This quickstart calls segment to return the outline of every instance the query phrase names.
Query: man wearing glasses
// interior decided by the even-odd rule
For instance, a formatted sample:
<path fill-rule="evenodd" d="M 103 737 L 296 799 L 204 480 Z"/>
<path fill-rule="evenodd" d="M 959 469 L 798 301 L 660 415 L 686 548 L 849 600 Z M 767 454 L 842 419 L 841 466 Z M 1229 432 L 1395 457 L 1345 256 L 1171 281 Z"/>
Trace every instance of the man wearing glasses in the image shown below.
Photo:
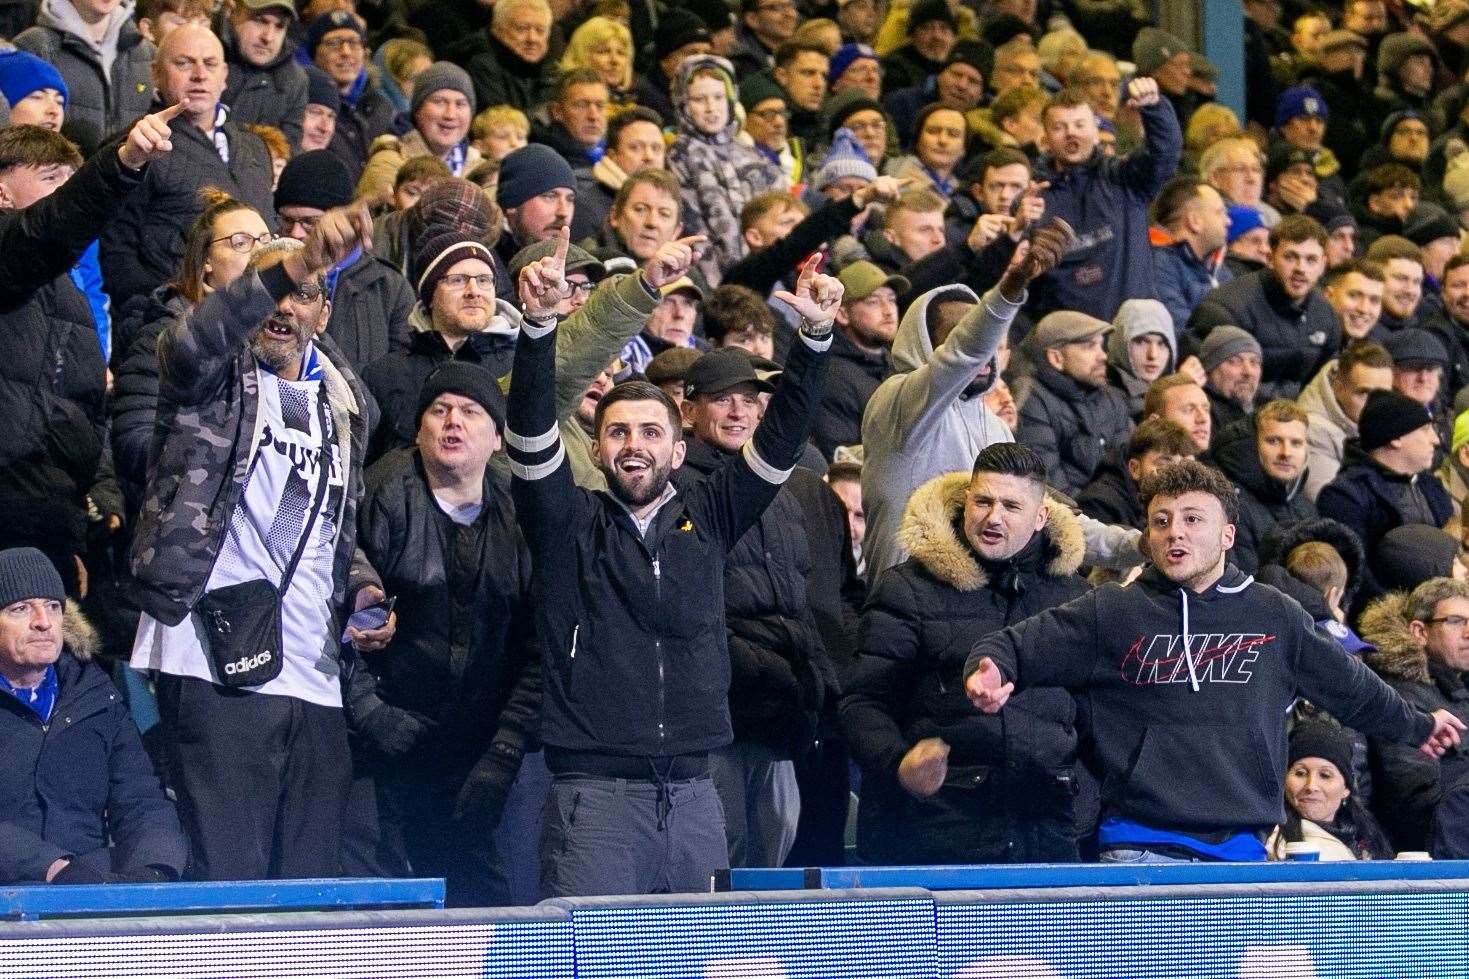
<path fill-rule="evenodd" d="M 409 319 L 415 303 L 414 291 L 402 274 L 386 262 L 360 247 L 344 258 L 341 264 L 325 271 L 324 278 L 332 310 L 327 332 L 356 371 L 390 353 L 407 349 L 413 332 Z M 315 150 L 297 155 L 284 167 L 274 197 L 279 232 L 282 236 L 304 241 L 329 209 L 349 205 L 353 199 L 353 181 L 344 163 L 330 150 Z"/>
<path fill-rule="evenodd" d="M 1377 648 L 1364 656 L 1368 664 L 1413 707 L 1427 712 L 1446 710 L 1463 719 L 1469 719 L 1469 692 L 1463 676 L 1469 669 L 1469 582 L 1439 576 L 1421 583 L 1409 593 L 1391 593 L 1369 606 L 1361 618 L 1361 636 Z M 1369 742 L 1374 762 L 1374 810 L 1383 814 L 1385 827 L 1399 850 L 1429 850 L 1435 813 L 1446 792 L 1469 771 L 1469 752 L 1460 745 L 1436 760 L 1419 754 L 1411 748 L 1373 739 Z"/>
<path fill-rule="evenodd" d="M 307 31 L 306 48 L 316 66 L 328 75 L 338 90 L 341 104 L 330 149 L 346 163 L 355 181 L 365 165 L 373 139 L 390 131 L 396 112 L 391 102 L 379 90 L 366 69 L 365 30 L 360 20 L 351 11 L 337 10 L 314 19 Z"/>
<path fill-rule="evenodd" d="M 341 690 L 340 637 L 364 654 L 385 647 L 396 627 L 391 617 L 372 630 L 342 629 L 344 615 L 384 599 L 375 571 L 353 560 L 369 411 L 365 391 L 336 347 L 320 336 L 331 312 L 322 273 L 370 240 L 370 216 L 359 208 L 324 213 L 304 243 L 282 238 L 256 249 L 243 276 L 204 297 L 190 316 L 169 326 L 158 339 L 159 381 L 156 453 L 130 561 L 141 615 L 132 666 L 159 672 L 158 695 L 172 784 L 192 848 L 191 874 L 199 879 L 220 880 L 336 876 L 341 829 L 351 776 Z M 229 599 L 262 582 L 275 591 L 276 635 L 257 642 L 233 642 L 230 634 L 251 617 Z"/>

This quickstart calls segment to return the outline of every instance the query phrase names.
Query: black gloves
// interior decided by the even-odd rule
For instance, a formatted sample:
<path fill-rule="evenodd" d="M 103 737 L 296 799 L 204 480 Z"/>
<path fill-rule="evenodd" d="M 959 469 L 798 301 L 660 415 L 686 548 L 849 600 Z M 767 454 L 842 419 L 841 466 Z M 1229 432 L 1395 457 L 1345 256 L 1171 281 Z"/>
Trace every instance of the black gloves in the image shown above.
<path fill-rule="evenodd" d="M 379 705 L 358 720 L 357 727 L 367 741 L 385 755 L 392 757 L 402 756 L 414 748 L 437 726 L 435 721 L 419 713 L 391 706 L 379 701 Z"/>
<path fill-rule="evenodd" d="M 52 878 L 51 884 L 70 885 L 87 885 L 123 883 L 128 881 L 127 877 L 121 874 L 102 871 L 73 859 Z"/>
<path fill-rule="evenodd" d="M 511 787 L 519 771 L 522 755 L 519 749 L 501 742 L 494 742 L 471 771 L 458 796 L 454 816 L 455 820 L 469 825 L 484 833 L 492 832 L 499 823 Z"/>

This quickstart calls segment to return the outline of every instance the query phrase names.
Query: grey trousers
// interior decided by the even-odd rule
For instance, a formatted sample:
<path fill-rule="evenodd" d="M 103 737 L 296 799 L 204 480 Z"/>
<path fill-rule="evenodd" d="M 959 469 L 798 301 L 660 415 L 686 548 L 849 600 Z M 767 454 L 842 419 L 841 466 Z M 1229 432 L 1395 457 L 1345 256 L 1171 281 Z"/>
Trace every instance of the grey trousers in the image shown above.
<path fill-rule="evenodd" d="M 730 866 L 741 868 L 781 867 L 790 853 L 796 838 L 801 809 L 801 801 L 794 761 L 780 758 L 772 749 L 753 742 L 736 742 L 710 754 L 711 773 L 725 811 Z"/>
<path fill-rule="evenodd" d="M 581 896 L 709 892 L 714 872 L 728 868 L 723 808 L 709 777 L 657 783 L 576 775 L 554 775 L 545 808 L 541 841 L 542 898 Z"/>

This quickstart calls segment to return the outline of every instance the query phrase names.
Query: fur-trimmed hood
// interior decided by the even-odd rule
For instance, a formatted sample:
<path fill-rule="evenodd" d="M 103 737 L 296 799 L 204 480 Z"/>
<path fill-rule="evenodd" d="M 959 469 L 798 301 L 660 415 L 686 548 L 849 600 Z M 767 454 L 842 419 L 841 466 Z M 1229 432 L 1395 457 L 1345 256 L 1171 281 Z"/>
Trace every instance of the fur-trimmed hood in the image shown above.
<path fill-rule="evenodd" d="M 899 541 L 906 550 L 933 575 L 962 592 L 976 591 L 988 585 L 988 577 L 973 551 L 955 525 L 964 507 L 964 497 L 971 475 L 961 471 L 941 475 L 920 486 L 911 496 L 898 532 Z M 1081 525 L 1070 506 L 1049 491 L 1050 519 L 1041 532 L 1046 541 L 1047 555 L 1044 573 L 1052 578 L 1075 573 L 1082 563 L 1085 553 L 1085 541 Z"/>
<path fill-rule="evenodd" d="M 95 627 L 87 618 L 78 604 L 71 599 L 67 599 L 64 606 L 64 614 L 62 631 L 64 646 L 77 660 L 84 662 L 91 661 L 100 649 L 100 637 Z"/>
<path fill-rule="evenodd" d="M 1409 596 L 1406 592 L 1393 592 L 1369 604 L 1359 619 L 1359 631 L 1363 639 L 1375 645 L 1377 650 L 1364 654 L 1364 661 L 1384 679 L 1429 684 L 1433 683 L 1425 650 L 1415 644 L 1408 628 L 1408 622 L 1404 614 Z"/>

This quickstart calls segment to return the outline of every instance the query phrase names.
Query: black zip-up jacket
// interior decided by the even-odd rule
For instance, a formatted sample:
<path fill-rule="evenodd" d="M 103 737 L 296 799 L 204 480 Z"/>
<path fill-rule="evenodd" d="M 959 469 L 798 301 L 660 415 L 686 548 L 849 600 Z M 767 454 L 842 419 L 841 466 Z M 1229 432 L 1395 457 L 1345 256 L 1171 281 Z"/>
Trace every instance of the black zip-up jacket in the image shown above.
<path fill-rule="evenodd" d="M 1152 566 L 1127 588 L 1112 583 L 981 640 L 971 651 L 963 672 L 965 680 L 987 656 L 1019 691 L 1034 686 L 1060 686 L 1074 692 L 1090 719 L 1090 753 L 1102 778 L 1102 813 L 1160 829 L 1195 834 L 1268 830 L 1284 821 L 1283 781 L 1287 766 L 1286 712 L 1299 694 L 1355 730 L 1396 743 L 1421 744 L 1433 730 L 1433 719 L 1409 705 L 1358 660 L 1317 630 L 1306 612 L 1289 597 L 1228 565 L 1219 581 L 1200 594 L 1181 589 Z"/>
<path fill-rule="evenodd" d="M 1267 475 L 1261 463 L 1257 446 L 1257 429 L 1252 417 L 1234 423 L 1212 437 L 1211 453 L 1215 466 L 1235 483 L 1239 492 L 1240 518 L 1236 524 L 1236 537 L 1230 560 L 1243 571 L 1252 574 L 1257 570 L 1268 543 L 1294 524 L 1317 517 L 1317 508 L 1304 494 L 1305 471 L 1289 484 Z"/>
<path fill-rule="evenodd" d="M 250 65 L 239 53 L 237 42 L 226 20 L 223 29 L 228 66 L 228 79 L 221 100 L 231 109 L 231 118 L 238 124 L 262 124 L 276 127 L 284 134 L 293 152 L 299 150 L 308 95 L 308 77 L 305 70 L 295 59 L 295 43 L 285 38 L 278 56 L 265 66 Z"/>
<path fill-rule="evenodd" d="M 1299 306 L 1288 297 L 1271 268 L 1234 279 L 1214 289 L 1198 305 L 1187 323 L 1195 344 L 1200 345 L 1216 325 L 1235 325 L 1249 333 L 1260 343 L 1263 355 L 1259 398 L 1263 401 L 1276 397 L 1295 398 L 1304 382 L 1315 375 L 1340 350 L 1342 335 L 1337 316 L 1318 288 L 1311 291 Z"/>
<path fill-rule="evenodd" d="M 486 472 L 482 512 L 473 524 L 461 527 L 452 522 L 435 501 L 417 448 L 391 452 L 368 470 L 359 519 L 358 546 L 382 577 L 384 591 L 395 596 L 401 624 L 388 648 L 365 657 L 367 669 L 355 670 L 348 695 L 349 716 L 360 718 L 381 702 L 432 717 L 439 725 L 411 756 L 413 766 L 467 770 L 493 742 L 520 752 L 534 745 L 540 696 L 527 628 L 531 561 L 516 520 L 507 485 Z"/>
<path fill-rule="evenodd" d="M 625 759 L 696 755 L 730 743 L 732 735 L 728 702 L 730 679 L 723 580 L 726 555 L 771 503 L 800 456 L 820 394 L 829 340 L 795 342 L 779 386 L 756 433 L 738 456 L 693 486 L 667 496 L 642 534 L 625 507 L 608 493 L 577 488 L 559 435 L 554 400 L 554 330 L 526 321 L 519 335 L 510 391 L 506 438 L 512 466 L 514 499 L 533 562 L 532 600 L 542 659 L 543 704 L 542 737 L 554 772 L 566 752 Z"/>
<path fill-rule="evenodd" d="M 828 380 L 826 390 L 814 428 L 813 441 L 826 459 L 831 460 L 837 447 L 861 445 L 861 430 L 862 418 L 869 400 L 880 385 L 893 371 L 887 350 L 871 353 L 858 348 L 840 329 L 834 336 Z"/>

